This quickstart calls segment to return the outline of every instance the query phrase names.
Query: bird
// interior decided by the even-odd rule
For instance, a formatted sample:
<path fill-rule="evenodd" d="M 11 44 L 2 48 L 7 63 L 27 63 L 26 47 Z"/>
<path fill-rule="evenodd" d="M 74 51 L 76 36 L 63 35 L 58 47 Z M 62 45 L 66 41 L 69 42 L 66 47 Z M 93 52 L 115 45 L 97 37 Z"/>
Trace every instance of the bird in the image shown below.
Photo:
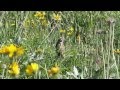
<path fill-rule="evenodd" d="M 64 37 L 60 37 L 57 41 L 56 45 L 56 49 L 57 57 L 61 57 L 64 58 L 65 47 L 64 42 L 65 44 L 65 40 Z"/>
<path fill-rule="evenodd" d="M 80 37 L 80 32 L 78 30 L 76 33 L 76 43 L 77 41 L 79 45 L 81 40 Z"/>

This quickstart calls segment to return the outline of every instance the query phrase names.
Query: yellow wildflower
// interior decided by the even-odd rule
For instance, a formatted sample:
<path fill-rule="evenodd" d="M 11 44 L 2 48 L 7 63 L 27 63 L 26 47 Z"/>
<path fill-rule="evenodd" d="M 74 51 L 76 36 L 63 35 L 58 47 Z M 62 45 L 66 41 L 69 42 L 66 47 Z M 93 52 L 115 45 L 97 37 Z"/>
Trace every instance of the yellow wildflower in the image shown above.
<path fill-rule="evenodd" d="M 39 17 L 39 19 L 44 19 L 45 17 L 45 12 L 39 11 L 37 11 L 34 16 L 37 17 Z"/>
<path fill-rule="evenodd" d="M 13 44 L 8 45 L 10 46 L 5 46 L 0 49 L 0 53 L 3 54 L 9 54 L 7 55 L 11 58 L 16 55 L 17 56 L 19 56 L 23 54 L 24 53 L 24 49 L 21 47 L 17 47 Z"/>
<path fill-rule="evenodd" d="M 31 65 L 28 65 L 26 71 L 27 74 L 30 75 L 33 73 L 33 69 L 32 69 Z"/>
<path fill-rule="evenodd" d="M 61 16 L 58 14 L 53 13 L 53 19 L 57 21 L 61 21 Z"/>
<path fill-rule="evenodd" d="M 37 63 L 31 63 L 31 64 L 27 66 L 26 71 L 27 74 L 30 75 L 38 71 L 39 67 Z"/>
<path fill-rule="evenodd" d="M 69 29 L 67 31 L 67 35 L 69 36 L 73 34 L 74 28 L 73 27 L 69 27 Z"/>
<path fill-rule="evenodd" d="M 73 32 L 74 30 L 74 28 L 72 27 L 70 27 L 70 31 Z"/>
<path fill-rule="evenodd" d="M 9 50 L 7 46 L 5 46 L 1 48 L 0 51 L 1 54 L 5 54 L 9 53 Z"/>
<path fill-rule="evenodd" d="M 19 75 L 20 74 L 20 70 L 19 66 L 17 62 L 13 62 L 10 66 L 9 69 L 11 70 L 8 70 L 9 73 L 15 75 Z"/>
<path fill-rule="evenodd" d="M 48 71 L 49 76 L 50 75 L 54 75 L 59 73 L 60 69 L 60 68 L 56 65 L 53 67 L 49 70 Z"/>
<path fill-rule="evenodd" d="M 38 71 L 39 68 L 37 63 L 31 63 L 32 68 L 34 72 Z"/>
<path fill-rule="evenodd" d="M 52 67 L 51 69 L 51 73 L 56 74 L 59 72 L 59 67 Z"/>
<path fill-rule="evenodd" d="M 10 45 L 8 48 L 9 54 L 10 59 L 12 56 L 13 58 L 13 56 L 17 50 L 17 47 L 15 45 L 11 44 Z"/>

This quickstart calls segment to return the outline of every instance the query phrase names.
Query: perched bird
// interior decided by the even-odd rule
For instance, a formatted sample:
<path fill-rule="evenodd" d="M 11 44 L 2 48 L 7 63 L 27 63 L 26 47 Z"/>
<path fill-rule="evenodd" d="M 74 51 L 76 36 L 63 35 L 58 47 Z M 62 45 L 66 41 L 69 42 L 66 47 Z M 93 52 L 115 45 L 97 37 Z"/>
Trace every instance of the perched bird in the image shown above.
<path fill-rule="evenodd" d="M 80 37 L 80 32 L 78 30 L 76 33 L 76 43 L 77 41 L 79 45 L 81 40 Z"/>
<path fill-rule="evenodd" d="M 57 42 L 56 45 L 56 49 L 57 57 L 60 57 L 64 58 L 65 47 L 64 42 L 64 40 L 65 42 L 64 37 L 60 37 Z"/>

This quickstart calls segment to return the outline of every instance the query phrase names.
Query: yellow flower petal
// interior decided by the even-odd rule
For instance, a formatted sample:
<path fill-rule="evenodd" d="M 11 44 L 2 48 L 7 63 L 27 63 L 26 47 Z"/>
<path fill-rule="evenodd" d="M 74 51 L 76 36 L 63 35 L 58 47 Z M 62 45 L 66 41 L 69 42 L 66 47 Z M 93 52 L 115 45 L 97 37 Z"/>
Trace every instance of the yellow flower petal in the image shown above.
<path fill-rule="evenodd" d="M 31 65 L 28 65 L 26 71 L 27 74 L 30 75 L 33 73 L 33 69 L 32 69 Z"/>
<path fill-rule="evenodd" d="M 20 70 L 19 66 L 17 62 L 13 62 L 9 67 L 10 70 L 7 71 L 11 74 L 18 75 L 20 74 Z"/>
<path fill-rule="evenodd" d="M 61 20 L 61 16 L 58 14 L 53 13 L 53 19 L 57 21 L 60 21 Z"/>
<path fill-rule="evenodd" d="M 26 71 L 26 72 L 28 75 L 32 75 L 34 73 L 38 71 L 39 67 L 37 63 L 31 63 L 31 64 L 27 66 Z"/>
<path fill-rule="evenodd" d="M 38 71 L 39 67 L 38 68 L 38 64 L 34 63 L 31 63 L 32 68 L 34 72 Z"/>
<path fill-rule="evenodd" d="M 52 66 L 51 71 L 53 74 L 57 74 L 59 72 L 60 68 L 58 67 L 53 67 Z"/>

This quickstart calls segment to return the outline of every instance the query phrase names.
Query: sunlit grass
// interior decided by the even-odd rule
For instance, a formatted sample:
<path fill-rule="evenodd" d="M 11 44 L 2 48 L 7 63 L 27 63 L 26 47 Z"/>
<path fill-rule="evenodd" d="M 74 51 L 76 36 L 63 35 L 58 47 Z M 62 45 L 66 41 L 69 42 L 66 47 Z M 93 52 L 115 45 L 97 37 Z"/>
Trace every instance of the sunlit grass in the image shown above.
<path fill-rule="evenodd" d="M 61 11 L 6 11 L 2 11 L 0 21 L 0 41 L 1 39 L 0 46 L 0 79 L 12 79 L 16 78 L 21 79 L 76 79 L 118 79 L 120 74 L 119 71 L 120 66 L 119 65 L 120 43 L 119 39 L 120 39 L 120 11 Z M 60 37 L 65 37 L 65 45 L 64 43 L 65 48 L 64 57 L 57 57 L 56 48 L 56 43 Z M 16 61 L 17 64 L 13 65 Z M 11 70 L 10 68 L 11 65 Z"/>

